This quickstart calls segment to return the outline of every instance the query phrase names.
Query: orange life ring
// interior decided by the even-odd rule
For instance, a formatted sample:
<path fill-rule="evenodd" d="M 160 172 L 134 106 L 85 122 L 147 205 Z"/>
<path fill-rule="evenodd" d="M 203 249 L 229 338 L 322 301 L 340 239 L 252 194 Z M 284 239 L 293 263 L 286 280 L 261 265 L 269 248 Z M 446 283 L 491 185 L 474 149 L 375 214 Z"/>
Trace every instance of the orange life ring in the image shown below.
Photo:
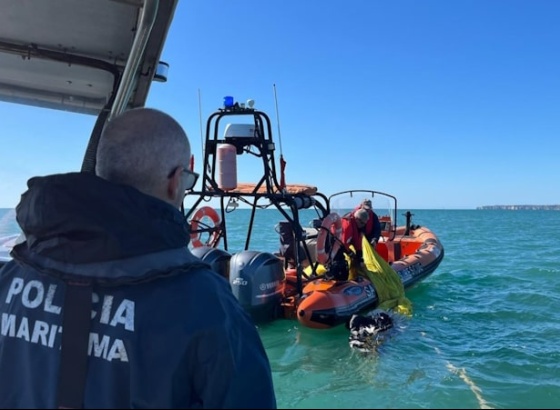
<path fill-rule="evenodd" d="M 220 223 L 220 217 L 214 208 L 207 206 L 203 206 L 196 211 L 190 221 L 191 232 L 190 236 L 192 245 L 193 247 L 210 246 L 215 247 L 217 244 L 220 237 L 220 231 L 219 227 Z M 211 234 L 205 244 L 201 239 L 202 232 L 197 232 L 199 228 L 199 225 L 204 217 L 208 217 L 212 221 L 213 225 L 211 228 Z"/>
<path fill-rule="evenodd" d="M 342 235 L 342 219 L 338 214 L 333 212 L 326 216 L 322 223 L 318 233 L 316 244 L 316 257 L 318 262 L 324 265 L 333 260 L 340 248 L 341 244 L 340 240 Z M 334 235 L 336 239 L 328 255 L 325 250 L 328 234 Z"/>

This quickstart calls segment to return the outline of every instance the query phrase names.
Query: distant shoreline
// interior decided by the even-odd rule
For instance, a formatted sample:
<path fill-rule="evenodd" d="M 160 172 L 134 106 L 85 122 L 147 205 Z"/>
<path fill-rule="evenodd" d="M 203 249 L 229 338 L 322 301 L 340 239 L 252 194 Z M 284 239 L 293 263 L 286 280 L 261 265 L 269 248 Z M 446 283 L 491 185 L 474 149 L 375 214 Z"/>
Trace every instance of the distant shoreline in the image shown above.
<path fill-rule="evenodd" d="M 553 210 L 560 211 L 560 205 L 488 205 L 486 206 L 482 206 L 475 208 L 478 210 Z"/>

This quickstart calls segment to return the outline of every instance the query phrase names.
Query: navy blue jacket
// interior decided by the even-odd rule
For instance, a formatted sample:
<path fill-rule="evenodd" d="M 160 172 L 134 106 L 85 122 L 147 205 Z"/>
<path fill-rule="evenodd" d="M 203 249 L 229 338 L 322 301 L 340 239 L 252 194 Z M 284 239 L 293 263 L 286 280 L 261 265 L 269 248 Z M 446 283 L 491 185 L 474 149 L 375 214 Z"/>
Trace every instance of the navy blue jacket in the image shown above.
<path fill-rule="evenodd" d="M 17 219 L 26 237 L 26 242 L 15 246 L 12 252 L 13 260 L 0 269 L 0 408 L 56 408 L 63 310 L 66 281 L 86 278 L 94 283 L 84 404 L 85 408 L 276 408 L 270 365 L 257 330 L 232 293 L 228 282 L 193 255 L 187 248 L 189 233 L 184 216 L 170 205 L 129 187 L 110 183 L 93 175 L 72 173 L 31 179 L 17 209 Z"/>

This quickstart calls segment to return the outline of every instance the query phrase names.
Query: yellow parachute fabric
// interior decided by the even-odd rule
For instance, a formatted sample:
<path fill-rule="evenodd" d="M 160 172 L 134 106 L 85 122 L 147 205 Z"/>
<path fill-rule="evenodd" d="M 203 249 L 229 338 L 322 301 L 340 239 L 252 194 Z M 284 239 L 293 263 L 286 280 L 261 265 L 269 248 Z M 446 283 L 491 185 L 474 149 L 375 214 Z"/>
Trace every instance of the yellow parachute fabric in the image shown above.
<path fill-rule="evenodd" d="M 365 266 L 350 264 L 350 279 L 354 279 L 359 275 L 366 277 L 372 282 L 377 293 L 379 301 L 378 308 L 386 310 L 393 310 L 398 313 L 411 316 L 412 312 L 412 304 L 409 299 L 405 296 L 404 287 L 400 278 L 396 271 L 376 252 L 364 236 L 362 242 L 363 258 Z"/>

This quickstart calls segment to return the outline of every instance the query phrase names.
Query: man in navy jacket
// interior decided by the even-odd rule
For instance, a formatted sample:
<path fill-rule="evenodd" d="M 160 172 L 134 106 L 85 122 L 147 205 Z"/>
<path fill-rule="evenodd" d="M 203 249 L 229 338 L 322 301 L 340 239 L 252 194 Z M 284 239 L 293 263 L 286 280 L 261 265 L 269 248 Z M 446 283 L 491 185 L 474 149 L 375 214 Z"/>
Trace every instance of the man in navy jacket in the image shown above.
<path fill-rule="evenodd" d="M 11 261 L 0 270 L 0 408 L 276 408 L 270 364 L 256 327 L 232 294 L 228 281 L 192 255 L 188 248 L 189 230 L 180 208 L 185 192 L 195 185 L 198 176 L 189 169 L 190 145 L 185 132 L 175 120 L 158 110 L 140 108 L 127 111 L 108 123 L 100 141 L 95 175 L 83 173 L 71 173 L 32 178 L 16 209 L 18 222 L 27 240 L 13 248 Z"/>

